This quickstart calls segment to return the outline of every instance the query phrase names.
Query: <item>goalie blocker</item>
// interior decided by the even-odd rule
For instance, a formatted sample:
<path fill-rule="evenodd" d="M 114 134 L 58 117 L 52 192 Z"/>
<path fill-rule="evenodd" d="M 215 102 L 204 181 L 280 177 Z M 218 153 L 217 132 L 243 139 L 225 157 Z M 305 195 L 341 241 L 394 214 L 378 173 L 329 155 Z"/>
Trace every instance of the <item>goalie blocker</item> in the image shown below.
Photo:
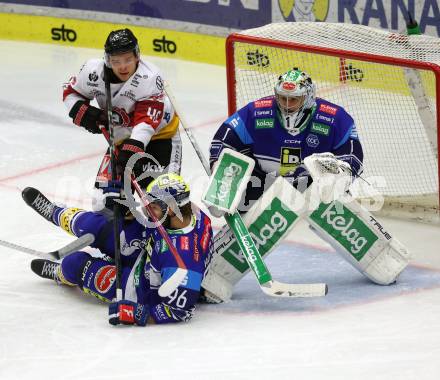
<path fill-rule="evenodd" d="M 301 219 L 306 219 L 314 232 L 333 247 L 346 260 L 359 271 L 375 283 L 382 285 L 388 285 L 394 282 L 409 262 L 410 254 L 400 242 L 384 229 L 380 222 L 347 193 L 328 203 L 316 202 L 315 206 L 311 206 L 311 194 L 317 189 L 312 186 L 303 195 L 282 178 L 278 177 L 272 185 L 245 215 L 243 219 L 261 255 L 265 258 L 279 244 Z M 224 302 L 231 298 L 234 286 L 248 272 L 249 268 L 230 229 L 225 225 L 214 238 L 215 254 L 201 286 Z"/>

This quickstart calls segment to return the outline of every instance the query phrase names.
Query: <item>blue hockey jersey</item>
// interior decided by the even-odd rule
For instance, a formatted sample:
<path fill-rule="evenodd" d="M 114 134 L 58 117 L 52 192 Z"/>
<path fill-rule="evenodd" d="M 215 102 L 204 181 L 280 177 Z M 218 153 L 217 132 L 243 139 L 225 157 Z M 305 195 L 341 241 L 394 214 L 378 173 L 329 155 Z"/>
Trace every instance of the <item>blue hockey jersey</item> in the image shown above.
<path fill-rule="evenodd" d="M 193 213 L 191 222 L 187 227 L 177 230 L 167 230 L 169 236 L 188 270 L 188 274 L 180 286 L 168 297 L 163 298 L 158 295 L 158 288 L 177 270 L 177 263 L 168 246 L 156 228 L 146 228 L 135 220 L 125 221 L 121 224 L 121 282 L 124 299 L 142 304 L 149 308 L 149 315 L 158 324 L 186 321 L 192 317 L 199 294 L 202 281 L 206 270 L 210 262 L 213 250 L 213 234 L 209 217 L 193 205 Z M 103 259 L 93 258 L 87 253 L 79 251 L 64 258 L 61 264 L 63 273 L 68 283 L 80 286 L 85 292 L 103 300 L 110 301 L 116 296 L 115 281 L 116 272 L 114 265 Z M 110 257 L 114 257 L 113 222 L 101 214 L 73 208 L 59 208 L 56 212 L 57 225 L 79 237 L 90 232 L 96 237 L 92 247 L 97 248 L 104 254 Z"/>
<path fill-rule="evenodd" d="M 236 112 L 225 121 L 215 135 L 210 148 L 210 158 L 211 164 L 217 160 L 223 148 L 228 147 L 256 159 L 256 170 L 266 174 L 270 173 L 276 176 L 296 176 L 305 170 L 302 164 L 304 158 L 314 153 L 332 152 L 339 158 L 349 163 L 352 168 L 354 174 L 361 174 L 363 155 L 354 120 L 342 107 L 317 97 L 316 102 L 297 134 L 291 134 L 283 127 L 275 96 L 270 96 L 250 103 Z"/>
<path fill-rule="evenodd" d="M 211 260 L 213 249 L 213 236 L 210 218 L 199 209 L 193 214 L 191 224 L 182 229 L 176 230 L 167 229 L 170 238 L 184 262 L 188 270 L 188 274 L 180 286 L 168 297 L 163 298 L 158 295 L 159 286 L 170 277 L 177 269 L 176 262 L 167 244 L 156 229 L 152 236 L 152 249 L 144 266 L 144 272 L 137 289 L 138 302 L 148 304 L 150 308 L 150 316 L 159 324 L 189 320 L 192 316 L 199 294 L 202 281 L 206 270 Z M 145 289 L 150 289 L 146 293 Z"/>

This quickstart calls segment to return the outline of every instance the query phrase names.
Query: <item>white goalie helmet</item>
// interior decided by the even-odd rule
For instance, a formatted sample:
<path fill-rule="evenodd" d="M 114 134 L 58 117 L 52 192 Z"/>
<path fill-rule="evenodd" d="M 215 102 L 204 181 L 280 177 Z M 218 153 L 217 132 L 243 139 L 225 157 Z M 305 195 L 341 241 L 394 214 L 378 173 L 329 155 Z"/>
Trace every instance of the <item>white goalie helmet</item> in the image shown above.
<path fill-rule="evenodd" d="M 315 96 L 316 91 L 315 86 L 308 74 L 296 68 L 288 71 L 279 77 L 277 82 L 274 88 L 277 104 L 280 111 L 284 128 L 290 133 L 294 135 L 299 133 L 302 125 L 310 109 L 315 105 Z"/>

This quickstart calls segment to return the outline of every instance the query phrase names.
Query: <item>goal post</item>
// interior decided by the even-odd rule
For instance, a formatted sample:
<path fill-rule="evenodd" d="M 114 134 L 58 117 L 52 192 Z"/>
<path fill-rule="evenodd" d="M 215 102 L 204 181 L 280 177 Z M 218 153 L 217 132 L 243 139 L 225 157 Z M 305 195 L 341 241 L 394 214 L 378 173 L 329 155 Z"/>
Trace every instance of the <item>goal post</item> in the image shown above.
<path fill-rule="evenodd" d="M 438 132 L 440 105 L 440 39 L 422 35 L 403 35 L 361 25 L 336 23 L 288 22 L 272 24 L 231 34 L 226 40 L 226 53 L 228 104 L 230 114 L 252 101 L 265 96 L 273 95 L 274 84 L 279 75 L 296 66 L 309 73 L 317 88 L 317 96 L 343 106 L 354 118 L 364 150 L 364 178 L 370 181 L 384 196 L 384 209 L 395 215 L 400 212 L 417 213 L 417 217 L 437 220 L 439 208 L 439 176 L 438 153 L 439 137 Z M 355 197 L 366 199 L 372 195 L 357 180 L 359 186 L 354 186 Z"/>

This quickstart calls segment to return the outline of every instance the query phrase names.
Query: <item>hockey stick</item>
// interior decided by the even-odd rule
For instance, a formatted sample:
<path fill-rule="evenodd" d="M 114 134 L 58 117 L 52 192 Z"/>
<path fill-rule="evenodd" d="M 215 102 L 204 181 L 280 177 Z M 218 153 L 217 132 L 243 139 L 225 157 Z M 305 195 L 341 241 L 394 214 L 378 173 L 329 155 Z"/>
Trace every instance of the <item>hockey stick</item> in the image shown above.
<path fill-rule="evenodd" d="M 168 246 L 178 266 L 177 270 L 165 281 L 160 285 L 158 292 L 161 297 L 166 297 L 168 296 L 177 289 L 187 275 L 188 271 L 185 264 L 176 249 L 168 234 L 153 212 L 146 195 L 139 185 L 133 173 L 131 176 L 131 183 L 135 189 L 136 192 L 140 198 L 148 214 L 153 221 L 160 234 Z M 101 130 L 105 138 L 109 143 L 109 132 L 101 125 Z M 117 155 L 117 150 L 115 150 L 115 154 Z"/>
<path fill-rule="evenodd" d="M 116 162 L 115 153 L 114 132 L 113 115 L 112 98 L 111 100 L 112 95 L 110 86 L 109 69 L 104 63 L 104 79 L 105 85 L 106 105 L 107 119 L 109 131 L 109 135 L 107 140 L 109 144 L 110 158 L 111 172 L 113 181 L 117 181 Z M 114 255 L 116 271 L 116 277 L 115 281 L 116 291 L 116 301 L 122 300 L 121 275 L 120 229 L 119 223 L 120 217 L 120 207 L 118 203 L 114 201 L 113 208 L 113 222 L 114 244 Z"/>
<path fill-rule="evenodd" d="M 323 296 L 327 294 L 328 288 L 325 283 L 305 284 L 289 284 L 280 282 L 273 279 L 243 221 L 237 210 L 234 214 L 226 214 L 225 218 L 229 226 L 233 232 L 247 262 L 254 273 L 258 281 L 263 292 L 271 296 L 280 297 L 310 297 Z M 182 114 L 178 108 L 176 100 L 170 88 L 169 84 L 165 82 L 164 88 L 174 108 L 180 119 L 181 124 L 197 155 L 208 176 L 210 176 L 211 170 L 196 141 L 183 118 Z"/>
<path fill-rule="evenodd" d="M 9 248 L 32 255 L 41 257 L 45 258 L 49 257 L 55 259 L 61 259 L 72 253 L 92 244 L 94 241 L 94 236 L 89 233 L 78 238 L 64 246 L 54 251 L 46 252 L 36 250 L 32 249 L 26 247 L 2 240 L 0 240 L 0 245 Z"/>

